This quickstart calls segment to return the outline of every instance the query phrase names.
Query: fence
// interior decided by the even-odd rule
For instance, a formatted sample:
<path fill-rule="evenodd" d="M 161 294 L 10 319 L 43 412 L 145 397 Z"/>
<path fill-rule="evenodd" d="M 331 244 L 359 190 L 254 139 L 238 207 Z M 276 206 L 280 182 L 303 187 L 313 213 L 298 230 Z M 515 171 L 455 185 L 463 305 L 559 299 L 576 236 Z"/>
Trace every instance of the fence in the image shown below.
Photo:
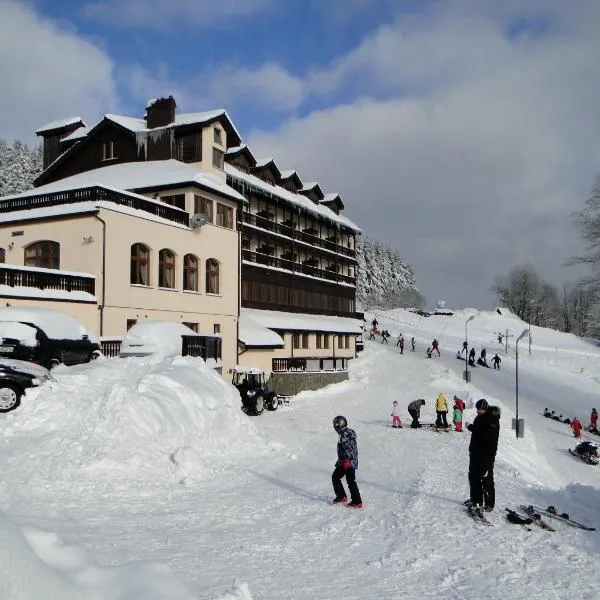
<path fill-rule="evenodd" d="M 312 372 L 335 371 L 347 371 L 350 358 L 332 357 L 327 357 L 323 358 L 317 357 L 313 358 L 307 357 L 292 357 L 288 358 L 274 358 L 272 361 L 272 372 Z"/>

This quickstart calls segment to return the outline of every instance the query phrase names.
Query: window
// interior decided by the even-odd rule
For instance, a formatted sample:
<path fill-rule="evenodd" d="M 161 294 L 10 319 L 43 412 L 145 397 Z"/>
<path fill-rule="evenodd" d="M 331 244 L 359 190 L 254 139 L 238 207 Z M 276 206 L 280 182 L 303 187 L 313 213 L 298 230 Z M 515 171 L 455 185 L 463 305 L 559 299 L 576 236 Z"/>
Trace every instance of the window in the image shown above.
<path fill-rule="evenodd" d="M 302 348 L 307 349 L 309 348 L 309 335 L 307 332 L 303 332 L 302 337 Z"/>
<path fill-rule="evenodd" d="M 60 244 L 54 241 L 44 240 L 32 244 L 26 247 L 24 253 L 24 266 L 36 267 L 56 269 L 60 269 Z"/>
<path fill-rule="evenodd" d="M 343 349 L 344 345 L 344 336 L 339 334 L 337 335 L 338 341 L 338 347 L 339 349 Z"/>
<path fill-rule="evenodd" d="M 214 141 L 216 144 L 223 145 L 222 138 L 222 130 L 215 126 L 214 131 Z"/>
<path fill-rule="evenodd" d="M 216 224 L 222 227 L 233 229 L 233 209 L 223 204 L 217 203 L 217 219 Z"/>
<path fill-rule="evenodd" d="M 323 337 L 323 348 L 325 349 L 329 349 L 330 347 L 330 335 L 328 334 L 324 334 Z"/>
<path fill-rule="evenodd" d="M 187 254 L 184 256 L 183 279 L 183 289 L 190 291 L 198 291 L 198 260 L 196 256 L 192 254 Z"/>
<path fill-rule="evenodd" d="M 200 132 L 194 132 L 177 137 L 175 141 L 175 158 L 180 161 L 187 163 L 202 161 L 202 140 Z"/>
<path fill-rule="evenodd" d="M 102 142 L 102 161 L 110 160 L 116 158 L 114 151 L 114 142 L 112 141 Z"/>
<path fill-rule="evenodd" d="M 349 349 L 350 347 L 350 337 L 347 333 L 345 336 L 344 334 L 344 347 L 345 349 Z"/>
<path fill-rule="evenodd" d="M 219 268 L 219 263 L 214 259 L 208 259 L 206 262 L 206 293 L 213 294 L 219 294 L 219 275 L 220 277 Z"/>
<path fill-rule="evenodd" d="M 0 263 L 5 263 L 5 256 L 6 252 L 4 248 L 0 248 Z"/>
<path fill-rule="evenodd" d="M 185 210 L 185 194 L 179 194 L 175 195 L 164 196 L 159 199 L 166 204 Z"/>
<path fill-rule="evenodd" d="M 321 349 L 323 344 L 322 337 L 323 337 L 321 333 L 317 333 L 316 336 L 316 347 L 317 349 Z"/>
<path fill-rule="evenodd" d="M 222 170 L 224 167 L 224 152 L 218 149 L 213 147 L 213 165 L 214 167 Z"/>
<path fill-rule="evenodd" d="M 300 333 L 293 333 L 293 337 L 292 335 L 293 341 L 293 348 L 295 349 L 299 349 L 300 347 Z"/>
<path fill-rule="evenodd" d="M 221 325 L 216 323 L 216 324 L 213 325 L 213 330 L 214 334 L 220 334 L 221 332 Z"/>
<path fill-rule="evenodd" d="M 126 322 L 126 330 L 128 331 L 137 323 L 137 319 L 127 319 Z"/>
<path fill-rule="evenodd" d="M 183 325 L 191 329 L 192 330 L 196 333 L 198 333 L 199 329 L 199 324 L 195 322 L 182 322 Z"/>
<path fill-rule="evenodd" d="M 159 287 L 166 288 L 175 288 L 175 254 L 170 250 L 166 249 L 162 249 L 159 253 Z"/>
<path fill-rule="evenodd" d="M 213 201 L 197 195 L 194 195 L 194 213 L 203 213 L 207 215 L 210 223 L 213 223 Z"/>
<path fill-rule="evenodd" d="M 149 249 L 141 243 L 136 243 L 131 246 L 130 284 L 144 285 L 148 286 L 150 283 L 149 277 L 150 257 Z"/>

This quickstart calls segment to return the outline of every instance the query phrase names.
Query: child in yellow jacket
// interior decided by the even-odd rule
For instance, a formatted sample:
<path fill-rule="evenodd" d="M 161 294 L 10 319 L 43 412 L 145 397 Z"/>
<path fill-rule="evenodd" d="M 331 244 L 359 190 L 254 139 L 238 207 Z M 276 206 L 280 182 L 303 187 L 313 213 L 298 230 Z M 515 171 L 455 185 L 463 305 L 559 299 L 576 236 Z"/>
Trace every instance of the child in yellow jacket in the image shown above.
<path fill-rule="evenodd" d="M 435 424 L 437 429 L 441 428 L 448 429 L 447 415 L 448 411 L 448 407 L 446 398 L 444 394 L 440 393 L 437 398 L 436 405 L 436 420 Z"/>

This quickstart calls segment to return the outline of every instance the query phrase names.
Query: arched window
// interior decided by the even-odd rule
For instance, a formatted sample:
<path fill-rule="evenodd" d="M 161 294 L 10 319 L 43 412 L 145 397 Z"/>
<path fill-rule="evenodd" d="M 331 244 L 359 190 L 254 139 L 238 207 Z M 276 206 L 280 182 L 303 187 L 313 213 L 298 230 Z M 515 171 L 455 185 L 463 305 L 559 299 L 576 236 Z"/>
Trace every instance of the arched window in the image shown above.
<path fill-rule="evenodd" d="M 130 279 L 130 283 L 141 285 L 150 285 L 150 280 L 149 276 L 150 272 L 150 253 L 149 248 L 139 242 L 131 246 L 131 256 Z"/>
<path fill-rule="evenodd" d="M 29 245 L 25 248 L 24 257 L 24 266 L 60 269 L 60 243 L 47 240 L 43 240 Z"/>
<path fill-rule="evenodd" d="M 206 262 L 206 293 L 213 294 L 219 294 L 220 287 L 219 286 L 219 271 L 220 267 L 218 261 L 214 259 L 208 259 Z"/>
<path fill-rule="evenodd" d="M 187 254 L 184 256 L 183 277 L 183 289 L 190 291 L 198 291 L 198 258 L 192 254 Z"/>
<path fill-rule="evenodd" d="M 170 249 L 162 249 L 159 253 L 159 287 L 166 288 L 175 288 L 175 255 Z"/>

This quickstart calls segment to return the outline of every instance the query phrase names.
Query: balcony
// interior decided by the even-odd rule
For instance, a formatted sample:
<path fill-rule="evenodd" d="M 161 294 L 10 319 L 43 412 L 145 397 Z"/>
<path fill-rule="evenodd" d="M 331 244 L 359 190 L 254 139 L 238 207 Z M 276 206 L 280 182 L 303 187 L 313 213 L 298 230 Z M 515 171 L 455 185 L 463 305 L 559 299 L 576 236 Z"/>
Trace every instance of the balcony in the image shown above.
<path fill-rule="evenodd" d="M 42 290 L 56 290 L 66 292 L 84 292 L 95 296 L 95 278 L 91 276 L 69 274 L 41 268 L 39 269 L 28 267 L 19 268 L 18 266 L 6 265 L 0 265 L 0 284 L 16 288 L 26 287 L 31 288 L 36 288 Z"/>
<path fill-rule="evenodd" d="M 279 223 L 264 217 L 246 212 L 242 212 L 241 215 L 242 228 L 244 224 L 252 225 L 268 232 L 274 233 L 288 237 L 299 242 L 323 249 L 352 258 L 356 258 L 356 253 L 354 249 L 348 248 L 333 241 L 321 238 L 317 235 L 318 231 L 313 228 L 303 231 L 299 231 L 293 227 L 288 226 L 283 223 L 287 223 L 294 224 L 289 220 Z"/>
<path fill-rule="evenodd" d="M 258 252 L 254 252 L 247 250 L 242 250 L 242 256 L 243 260 L 248 262 L 255 263 L 284 270 L 303 275 L 307 275 L 337 283 L 343 283 L 352 285 L 356 285 L 356 281 L 355 277 L 340 274 L 330 270 L 318 268 L 309 263 L 302 264 L 292 261 Z"/>
<path fill-rule="evenodd" d="M 272 370 L 274 373 L 281 372 L 320 372 L 343 371 L 347 371 L 350 358 L 338 357 L 329 357 L 325 358 L 319 357 L 315 358 L 293 357 L 289 358 L 276 358 L 272 359 Z"/>

